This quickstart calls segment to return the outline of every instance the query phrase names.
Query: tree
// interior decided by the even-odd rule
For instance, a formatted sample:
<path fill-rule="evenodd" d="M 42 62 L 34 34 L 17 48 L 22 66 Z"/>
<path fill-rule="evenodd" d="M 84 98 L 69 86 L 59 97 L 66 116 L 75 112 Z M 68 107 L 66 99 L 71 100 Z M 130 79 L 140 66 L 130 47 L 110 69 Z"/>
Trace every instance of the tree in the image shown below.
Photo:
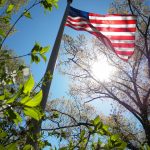
<path fill-rule="evenodd" d="M 97 117 L 95 111 L 91 106 L 87 105 L 83 105 L 80 100 L 79 102 L 77 99 L 75 101 L 62 99 L 61 100 L 57 99 L 57 100 L 50 101 L 47 105 L 46 111 L 45 124 L 41 129 L 45 132 L 45 136 L 49 135 L 57 137 L 56 139 L 59 141 L 59 149 L 61 150 L 76 149 L 74 148 L 83 149 L 100 149 L 98 148 L 106 149 L 117 148 L 124 149 L 126 146 L 125 142 L 122 141 L 119 135 L 120 134 L 111 134 L 111 128 L 103 123 L 98 115 Z"/>
<path fill-rule="evenodd" d="M 98 40 L 94 40 L 94 45 L 88 51 L 85 37 L 80 36 L 75 39 L 67 35 L 64 36 L 64 47 L 65 53 L 69 60 L 65 60 L 64 63 L 67 67 L 71 67 L 73 68 L 69 73 L 68 69 L 65 73 L 71 75 L 74 81 L 78 81 L 73 83 L 71 90 L 74 95 L 79 95 L 87 101 L 90 101 L 96 99 L 111 99 L 115 101 L 124 107 L 135 116 L 142 125 L 144 129 L 146 136 L 146 141 L 150 146 L 150 126 L 149 115 L 148 111 L 150 106 L 149 93 L 150 95 L 149 82 L 149 56 L 150 50 L 148 45 L 150 38 L 149 30 L 150 18 L 148 17 L 149 7 L 145 6 L 143 1 L 124 1 L 116 1 L 119 3 L 112 3 L 114 4 L 111 10 L 113 12 L 122 12 L 127 13 L 131 12 L 133 14 L 138 15 L 137 31 L 136 51 L 134 57 L 130 59 L 128 63 L 123 62 L 114 56 L 112 52 L 108 51 Z M 109 63 L 114 66 L 117 71 L 117 73 L 111 78 L 109 82 L 102 82 L 97 79 L 93 74 L 91 66 L 97 59 L 102 53 L 103 55 L 101 58 L 105 55 L 108 59 Z M 123 7 L 127 5 L 129 7 Z"/>
<path fill-rule="evenodd" d="M 43 125 L 43 128 L 46 128 L 53 132 L 56 129 L 54 128 L 58 129 L 55 131 L 61 131 L 61 127 L 65 127 L 65 126 L 67 127 L 63 129 L 63 131 L 66 137 L 66 140 L 70 141 L 71 139 L 75 139 L 80 134 L 80 130 L 84 128 L 79 126 L 75 127 L 74 127 L 77 123 L 82 122 L 90 122 L 88 121 L 96 117 L 96 113 L 93 107 L 89 106 L 84 106 L 80 101 L 76 100 L 66 100 L 62 98 L 63 99 L 50 100 L 52 101 L 48 102 L 46 109 L 46 119 L 47 119 L 49 123 L 45 122 L 46 126 L 44 127 Z M 69 128 L 69 126 L 71 127 L 73 128 Z"/>
<path fill-rule="evenodd" d="M 141 55 L 139 61 L 134 61 L 127 63 L 121 63 L 114 55 L 111 59 L 112 53 L 108 54 L 109 58 L 109 62 L 119 71 L 114 75 L 115 77 L 111 76 L 110 82 L 102 82 L 95 78 L 95 77 L 92 73 L 91 63 L 92 64 L 95 62 L 97 57 L 100 57 L 99 53 L 103 50 L 101 44 L 98 44 L 96 51 L 96 46 L 91 48 L 88 50 L 86 46 L 86 39 L 80 39 L 81 37 L 74 39 L 69 36 L 65 35 L 64 38 L 64 43 L 65 55 L 67 52 L 69 60 L 63 62 L 66 64 L 66 73 L 72 76 L 74 82 L 71 88 L 72 95 L 80 95 L 82 100 L 89 101 L 96 99 L 111 99 L 117 102 L 123 106 L 135 116 L 141 123 L 147 135 L 147 140 L 149 140 L 148 136 L 150 132 L 148 128 L 149 126 L 148 116 L 143 112 L 148 110 L 148 104 L 143 108 L 143 99 L 140 98 L 147 94 L 148 94 L 146 98 L 147 103 L 149 103 L 149 91 L 147 91 L 147 87 L 149 87 L 149 77 L 146 78 L 145 73 L 147 72 L 142 71 L 144 64 L 145 66 L 144 70 L 147 66 L 144 59 Z M 144 76 L 145 80 L 143 83 L 140 78 Z M 67 71 L 71 64 L 72 70 Z M 104 51 L 104 55 L 108 52 Z M 101 58 L 105 56 L 103 55 Z M 64 66 L 63 69 L 64 72 Z"/>
<path fill-rule="evenodd" d="M 129 149 L 138 149 L 136 150 L 140 149 L 141 146 L 145 139 L 145 137 L 143 129 L 140 128 L 138 122 L 135 120 L 133 121 L 134 118 L 130 116 L 128 119 L 124 113 L 124 112 L 117 111 L 112 113 L 108 116 L 103 115 L 105 114 L 101 114 L 100 113 L 101 119 L 105 124 L 109 125 L 113 134 L 119 134 L 122 140 L 126 142 Z"/>
<path fill-rule="evenodd" d="M 24 69 L 28 67 L 25 66 L 25 64 L 22 59 L 17 58 L 17 57 L 12 50 L 1 50 L 0 53 L 0 67 L 1 65 L 0 71 L 1 77 L 0 82 L 2 87 L 3 86 L 7 83 L 8 84 L 14 85 L 10 88 L 16 87 L 14 86 L 20 84 L 18 83 L 22 83 L 26 80 L 24 79 L 29 76 L 29 73 L 25 75 L 27 76 L 25 78 Z M 14 60 L 15 58 L 15 62 Z"/>
<path fill-rule="evenodd" d="M 0 15 L 0 41 L 2 40 L 2 36 L 3 38 L 7 33 L 11 27 L 11 22 L 10 24 L 11 16 L 19 10 L 21 6 L 22 6 L 28 2 L 28 0 L 1 0 L 0 3 L 1 14 Z M 15 30 L 14 28 L 10 33 L 12 34 Z"/>
<path fill-rule="evenodd" d="M 41 110 L 40 105 L 42 98 L 42 91 L 37 89 L 37 84 L 34 88 L 34 80 L 31 74 L 26 82 L 21 82 L 20 79 L 22 80 L 23 78 L 22 70 L 24 67 L 19 58 L 25 56 L 17 56 L 12 53 L 9 48 L 5 48 L 4 43 L 7 38 L 13 31 L 15 26 L 22 17 L 31 18 L 30 10 L 34 7 L 39 4 L 46 10 L 51 10 L 54 5 L 57 7 L 57 1 L 39 1 L 35 0 L 31 6 L 23 11 L 17 20 L 11 25 L 10 22 L 13 13 L 21 6 L 23 1 L 0 1 L 0 6 L 5 6 L 1 8 L 2 15 L 1 13 L 0 36 L 0 51 L 1 55 L 0 60 L 1 67 L 0 72 L 0 103 L 1 107 L 0 112 L 0 149 L 12 149 L 10 150 L 17 149 L 33 149 L 32 145 L 28 144 L 27 140 L 30 136 L 34 141 L 34 137 L 32 134 L 33 127 L 29 120 L 33 119 L 36 120 L 40 120 L 44 115 Z M 45 53 L 49 50 L 49 46 L 43 47 L 38 43 L 35 43 L 30 53 L 25 55 L 31 56 L 31 61 L 37 63 L 39 62 L 41 57 L 45 62 L 46 60 Z M 39 147 L 42 148 L 46 145 L 38 136 L 39 142 Z M 13 81 L 14 75 L 17 77 L 16 82 Z M 11 85 L 14 83 L 15 87 Z"/>

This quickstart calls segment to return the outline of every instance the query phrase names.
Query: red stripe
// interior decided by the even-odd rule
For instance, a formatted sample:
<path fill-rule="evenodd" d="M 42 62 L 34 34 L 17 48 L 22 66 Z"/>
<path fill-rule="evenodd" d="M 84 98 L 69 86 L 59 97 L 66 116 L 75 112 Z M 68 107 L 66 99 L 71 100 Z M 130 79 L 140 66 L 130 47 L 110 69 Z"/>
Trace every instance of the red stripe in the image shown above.
<path fill-rule="evenodd" d="M 111 44 L 115 47 L 126 48 L 134 48 L 135 44 L 133 43 L 113 43 Z"/>
<path fill-rule="evenodd" d="M 135 40 L 135 36 L 114 36 L 106 35 L 108 36 L 105 35 L 108 39 L 113 40 Z M 91 33 L 94 34 L 96 36 L 100 35 L 99 34 L 95 32 Z"/>
<path fill-rule="evenodd" d="M 69 16 L 68 15 L 67 20 L 68 22 L 69 20 L 75 22 L 87 21 L 87 20 L 83 18 L 73 19 Z"/>
<path fill-rule="evenodd" d="M 101 24 L 117 24 L 115 25 L 120 24 L 136 24 L 136 21 L 134 20 L 95 20 L 97 19 L 91 20 L 90 18 L 90 23 Z"/>
<path fill-rule="evenodd" d="M 135 36 L 111 36 L 107 35 L 107 37 L 111 40 L 135 40 Z"/>
<path fill-rule="evenodd" d="M 119 28 L 105 27 L 96 27 L 96 29 L 100 30 L 98 31 L 112 32 L 135 32 L 136 30 L 136 28 Z"/>
<path fill-rule="evenodd" d="M 65 24 L 65 26 L 67 26 L 79 31 L 80 30 L 80 31 L 87 31 L 87 30 L 85 30 L 85 28 L 75 28 L 76 27 L 69 24 Z M 88 31 L 88 32 L 90 32 Z"/>
<path fill-rule="evenodd" d="M 73 26 L 78 26 L 83 27 L 87 28 L 85 27 L 90 27 L 88 22 L 85 24 L 77 24 L 72 22 L 68 20 L 67 19 L 67 23 L 68 23 Z"/>
<path fill-rule="evenodd" d="M 115 50 L 116 54 L 128 56 L 130 56 L 135 52 L 133 51 L 119 51 Z"/>

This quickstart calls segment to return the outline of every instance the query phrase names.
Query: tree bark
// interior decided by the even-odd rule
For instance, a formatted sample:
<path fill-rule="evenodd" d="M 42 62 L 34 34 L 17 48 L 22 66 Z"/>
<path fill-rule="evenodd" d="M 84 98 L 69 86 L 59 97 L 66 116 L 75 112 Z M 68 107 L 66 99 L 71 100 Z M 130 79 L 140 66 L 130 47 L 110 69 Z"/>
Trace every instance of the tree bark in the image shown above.
<path fill-rule="evenodd" d="M 150 146 L 150 123 L 148 119 L 149 118 L 144 117 L 143 120 L 143 126 L 145 133 L 148 145 Z"/>

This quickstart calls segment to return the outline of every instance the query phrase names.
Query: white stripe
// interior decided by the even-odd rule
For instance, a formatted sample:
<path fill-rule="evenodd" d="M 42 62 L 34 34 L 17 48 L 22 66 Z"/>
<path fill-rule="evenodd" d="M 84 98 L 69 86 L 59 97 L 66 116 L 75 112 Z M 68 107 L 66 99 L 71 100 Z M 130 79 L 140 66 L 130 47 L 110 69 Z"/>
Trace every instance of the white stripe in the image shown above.
<path fill-rule="evenodd" d="M 120 25 L 116 24 L 101 24 L 91 23 L 93 26 L 98 27 L 106 27 L 110 28 L 108 27 L 117 28 L 134 28 L 137 26 L 134 24 L 118 24 Z"/>
<path fill-rule="evenodd" d="M 84 18 L 82 17 L 76 17 L 68 16 L 67 20 L 68 19 L 70 18 L 74 20 L 82 19 L 84 20 Z"/>
<path fill-rule="evenodd" d="M 107 36 L 111 35 L 112 37 L 113 35 L 118 36 L 118 35 L 121 36 L 134 36 L 135 34 L 135 32 L 101 32 L 103 34 Z M 80 26 L 74 26 L 73 27 L 77 29 L 80 28 L 84 29 L 88 31 L 92 31 L 97 32 L 95 31 L 99 32 L 101 31 L 95 30 L 89 27 L 85 27 L 87 28 Z M 68 23 L 67 23 L 65 24 L 70 24 Z M 70 25 L 72 26 L 71 24 Z"/>
<path fill-rule="evenodd" d="M 70 20 L 71 19 L 67 19 L 67 21 L 71 22 L 73 24 L 77 25 L 88 24 L 88 22 L 86 21 L 75 22 Z"/>
<path fill-rule="evenodd" d="M 134 51 L 134 48 L 119 48 L 115 47 L 114 46 L 115 50 L 120 51 Z"/>
<path fill-rule="evenodd" d="M 102 24 L 90 23 L 95 27 L 100 27 L 111 28 L 109 27 L 116 28 L 134 28 L 137 26 L 134 24 L 119 24 L 121 25 L 115 24 Z M 75 22 L 68 19 L 68 21 L 69 21 L 73 24 L 77 25 L 81 25 L 84 24 L 82 25 L 87 24 L 89 23 L 86 21 Z"/>
<path fill-rule="evenodd" d="M 90 16 L 88 17 L 92 20 L 136 20 L 136 17 L 134 16 L 106 16 L 102 17 L 98 16 Z"/>
<path fill-rule="evenodd" d="M 121 58 L 126 59 L 128 59 L 128 56 L 116 54 Z"/>
<path fill-rule="evenodd" d="M 89 16 L 89 19 L 95 20 L 136 20 L 136 17 L 134 16 L 107 16 L 103 17 L 95 16 Z M 76 17 L 68 16 L 68 18 L 71 18 L 75 20 L 78 19 L 83 19 L 83 17 L 78 17 L 80 16 Z M 92 19 L 95 18 L 97 19 Z M 114 19 L 114 18 L 115 18 L 116 19 Z"/>
<path fill-rule="evenodd" d="M 135 32 L 100 32 L 105 35 L 109 35 L 114 36 L 112 35 L 119 36 L 117 35 L 124 36 L 134 36 L 135 34 Z"/>
<path fill-rule="evenodd" d="M 135 40 L 110 40 L 112 44 L 113 43 L 135 43 Z"/>

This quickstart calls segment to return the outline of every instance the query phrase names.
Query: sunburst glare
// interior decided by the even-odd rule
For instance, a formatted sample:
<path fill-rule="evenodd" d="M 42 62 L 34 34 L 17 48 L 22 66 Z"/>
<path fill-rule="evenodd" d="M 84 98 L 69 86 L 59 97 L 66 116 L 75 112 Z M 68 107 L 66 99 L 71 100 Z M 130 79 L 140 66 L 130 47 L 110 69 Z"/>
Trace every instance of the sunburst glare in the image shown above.
<path fill-rule="evenodd" d="M 92 73 L 94 77 L 95 78 L 100 81 L 104 81 L 109 82 L 110 80 L 110 79 L 115 72 L 115 68 L 111 65 L 109 63 L 106 58 L 102 58 L 102 59 L 95 62 L 92 66 Z"/>

